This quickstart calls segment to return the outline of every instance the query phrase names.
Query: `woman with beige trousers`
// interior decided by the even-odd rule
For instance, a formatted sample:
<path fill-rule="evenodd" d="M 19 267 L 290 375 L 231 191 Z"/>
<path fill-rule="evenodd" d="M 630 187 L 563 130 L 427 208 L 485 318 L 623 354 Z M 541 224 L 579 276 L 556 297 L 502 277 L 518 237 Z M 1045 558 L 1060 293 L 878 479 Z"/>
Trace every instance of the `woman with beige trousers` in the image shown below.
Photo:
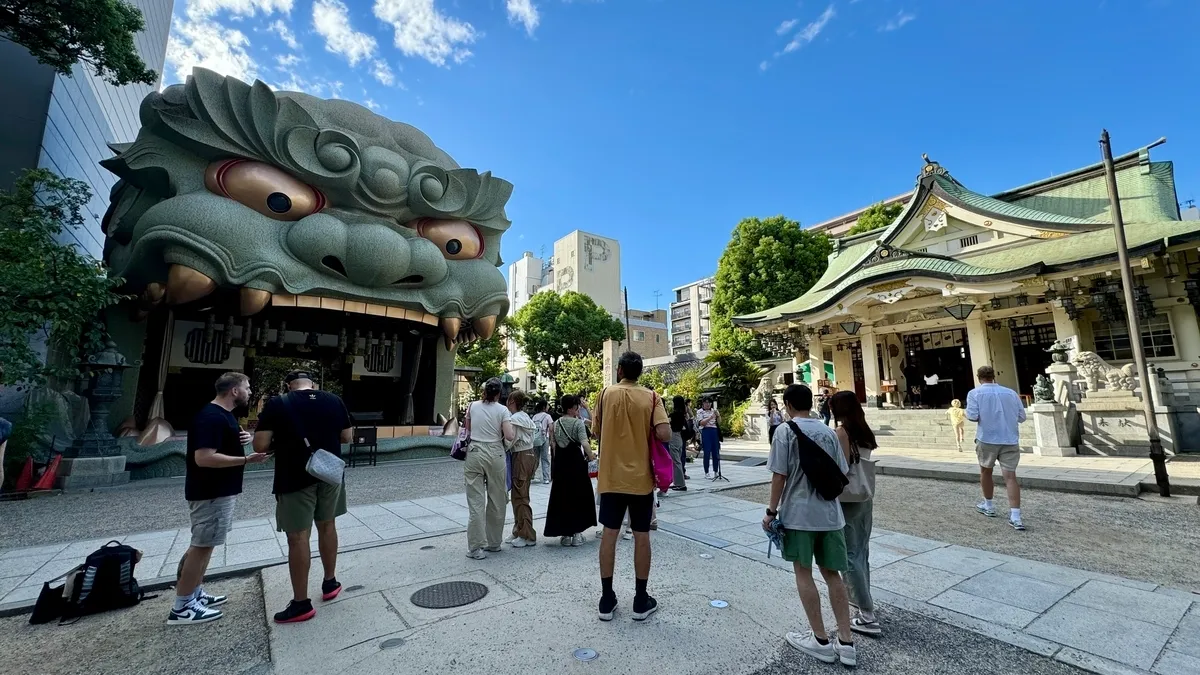
<path fill-rule="evenodd" d="M 515 437 L 515 430 L 510 421 L 510 410 L 498 402 L 501 391 L 501 381 L 493 377 L 485 383 L 482 398 L 469 406 L 464 423 L 471 439 L 464 469 L 469 518 L 467 530 L 468 548 L 467 556 L 476 559 L 487 558 L 487 552 L 497 552 L 501 549 L 507 502 L 506 447 Z"/>

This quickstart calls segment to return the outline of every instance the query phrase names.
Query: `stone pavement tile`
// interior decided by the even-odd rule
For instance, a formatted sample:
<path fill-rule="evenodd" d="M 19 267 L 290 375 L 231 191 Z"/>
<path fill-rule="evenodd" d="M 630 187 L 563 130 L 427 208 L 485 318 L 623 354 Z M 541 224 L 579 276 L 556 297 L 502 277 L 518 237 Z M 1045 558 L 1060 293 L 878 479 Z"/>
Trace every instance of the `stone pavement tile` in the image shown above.
<path fill-rule="evenodd" d="M 727 504 L 735 500 L 730 498 L 726 498 L 710 494 L 690 494 L 676 498 L 668 500 L 674 503 L 680 503 L 688 507 L 714 506 Z"/>
<path fill-rule="evenodd" d="M 23 581 L 24 577 L 10 577 L 8 578 L 0 578 L 0 604 L 5 603 L 4 596 L 18 587 L 21 581 Z"/>
<path fill-rule="evenodd" d="M 273 518 L 260 518 L 256 519 L 248 519 L 235 521 L 232 526 L 232 529 L 239 529 L 249 527 L 265 525 L 273 527 Z"/>
<path fill-rule="evenodd" d="M 401 538 L 421 534 L 424 532 L 416 527 L 410 525 L 394 529 L 386 530 L 380 530 L 374 531 L 382 541 Z"/>
<path fill-rule="evenodd" d="M 679 523 L 696 520 L 690 516 L 686 510 L 666 511 L 660 507 L 657 511 L 656 516 L 661 522 L 670 523 Z"/>
<path fill-rule="evenodd" d="M 1183 619 L 1178 626 L 1173 636 L 1167 645 L 1167 649 L 1186 654 L 1200 659 L 1200 604 L 1196 604 Z"/>
<path fill-rule="evenodd" d="M 174 539 L 179 530 L 176 529 L 160 531 L 136 533 L 120 538 L 121 542 L 127 544 L 149 540 L 167 538 Z"/>
<path fill-rule="evenodd" d="M 1083 571 L 1035 561 L 1017 559 L 995 567 L 994 571 L 1017 575 L 1061 586 L 1066 586 L 1072 589 L 1082 585 L 1092 578 L 1091 574 Z"/>
<path fill-rule="evenodd" d="M 707 534 L 718 533 L 724 530 L 729 530 L 744 527 L 745 522 L 725 516 L 714 516 L 709 518 L 695 519 L 687 522 L 684 527 L 693 531 Z"/>
<path fill-rule="evenodd" d="M 403 518 L 432 515 L 435 515 L 434 512 L 427 509 L 410 501 L 406 500 L 381 504 L 379 505 L 393 514 Z"/>
<path fill-rule="evenodd" d="M 226 544 L 233 545 L 256 541 L 275 539 L 275 531 L 268 524 L 264 523 L 259 525 L 231 530 L 226 537 Z"/>
<path fill-rule="evenodd" d="M 432 497 L 413 500 L 413 503 L 423 507 L 439 515 L 447 512 L 456 513 L 461 511 L 466 508 L 464 505 L 455 503 L 441 497 Z"/>
<path fill-rule="evenodd" d="M 53 558 L 54 554 L 43 554 L 17 558 L 12 558 L 0 561 L 0 578 L 12 578 L 10 577 L 24 578 L 34 573 Z"/>
<path fill-rule="evenodd" d="M 463 507 L 467 507 L 467 499 L 465 493 L 457 493 L 455 494 L 442 496 L 443 499 Z M 546 489 L 548 495 L 548 486 Z"/>
<path fill-rule="evenodd" d="M 1152 667 L 1160 652 L 1170 636 L 1171 629 L 1154 624 L 1114 614 L 1069 602 L 1060 602 L 1026 628 L 1026 632 L 1058 643 L 1125 664 L 1148 670 Z"/>
<path fill-rule="evenodd" d="M 879 537 L 891 535 L 896 533 L 890 530 L 885 529 L 881 528 L 873 528 L 871 535 L 871 539 L 872 541 Z"/>
<path fill-rule="evenodd" d="M 1055 660 L 1098 675 L 1146 675 L 1146 670 L 1136 668 L 1069 647 L 1064 647 L 1052 656 Z"/>
<path fill-rule="evenodd" d="M 971 549 L 951 546 L 932 550 L 909 557 L 908 562 L 915 563 L 942 570 L 968 576 L 973 576 L 1002 564 L 1003 560 L 998 560 Z"/>
<path fill-rule="evenodd" d="M 873 543 L 877 543 L 889 546 L 895 549 L 908 552 L 912 554 L 920 553 L 947 546 L 946 543 L 905 534 L 894 533 L 889 535 L 873 539 Z"/>
<path fill-rule="evenodd" d="M 382 515 L 362 516 L 359 519 L 363 526 L 375 531 L 395 529 L 409 526 L 409 523 L 404 519 L 389 512 Z"/>
<path fill-rule="evenodd" d="M 911 554 L 907 551 L 901 551 L 877 542 L 872 539 L 869 546 L 869 562 L 872 570 L 888 565 L 897 561 L 907 559 Z"/>
<path fill-rule="evenodd" d="M 743 511 L 740 511 L 728 514 L 728 516 L 748 523 L 760 524 L 765 514 L 765 507 L 761 506 L 754 508 Z"/>
<path fill-rule="evenodd" d="M 739 545 L 752 546 L 766 540 L 766 536 L 761 530 L 757 533 L 753 534 L 742 531 L 734 528 L 734 530 L 724 530 L 719 532 L 716 536 Z"/>
<path fill-rule="evenodd" d="M 1191 601 L 1100 581 L 1092 580 L 1077 589 L 1068 600 L 1072 603 L 1155 624 L 1174 630 L 1191 606 Z"/>
<path fill-rule="evenodd" d="M 1152 671 L 1161 675 L 1181 675 L 1185 674 L 1192 675 L 1200 673 L 1200 658 L 1167 649 L 1163 652 Z"/>
<path fill-rule="evenodd" d="M 766 557 L 765 549 L 761 550 L 747 546 L 735 545 L 725 548 L 724 550 L 748 559 L 768 564 L 781 569 L 790 571 L 794 568 L 791 563 L 783 560 L 779 555 L 778 551 L 773 551 L 770 558 Z"/>
<path fill-rule="evenodd" d="M 348 510 L 350 515 L 357 517 L 362 516 L 371 516 L 390 515 L 389 511 L 380 505 L 375 504 L 363 505 L 351 507 Z"/>
<path fill-rule="evenodd" d="M 696 521 L 690 521 L 681 525 L 661 523 L 659 529 L 665 531 L 717 548 L 724 548 L 733 545 L 733 542 L 721 538 L 715 534 L 709 534 L 688 529 L 686 526 Z"/>
<path fill-rule="evenodd" d="M 911 563 L 901 560 L 872 571 L 871 579 L 872 585 L 914 599 L 927 601 L 968 578 L 964 576 Z"/>
<path fill-rule="evenodd" d="M 153 579 L 160 576 L 160 570 L 163 568 L 167 558 L 165 554 L 156 556 L 144 556 L 140 562 L 136 565 L 136 572 L 135 576 L 145 580 Z M 165 565 L 168 569 L 168 575 L 161 576 L 174 576 L 177 560 Z"/>
<path fill-rule="evenodd" d="M 37 556 L 47 556 L 47 559 L 52 558 L 64 549 L 68 545 L 68 541 L 58 544 L 42 546 L 11 549 L 0 555 L 0 565 L 2 565 L 4 560 L 15 558 Z"/>
<path fill-rule="evenodd" d="M 217 569 L 226 565 L 226 546 L 223 544 L 213 549 L 208 567 L 209 570 Z M 281 547 L 281 550 L 286 551 L 286 545 Z M 178 564 L 179 558 L 174 561 Z"/>
<path fill-rule="evenodd" d="M 1155 593 L 1183 599 L 1192 602 L 1200 602 L 1200 592 L 1194 592 L 1178 588 L 1166 586 L 1160 586 L 1154 590 Z"/>
<path fill-rule="evenodd" d="M 1038 617 L 1037 613 L 951 589 L 929 600 L 930 604 L 945 608 L 986 621 L 992 622 L 1015 629 L 1020 630 Z"/>
<path fill-rule="evenodd" d="M 74 561 L 70 560 L 60 560 L 56 559 L 48 562 L 20 583 L 19 586 L 29 586 L 33 585 L 40 586 L 45 582 L 58 578 L 83 563 L 83 560 Z"/>
<path fill-rule="evenodd" d="M 1071 592 L 1071 587 L 1013 574 L 992 569 L 979 574 L 955 586 L 955 590 L 982 598 L 999 602 L 1034 612 L 1044 612 Z"/>
<path fill-rule="evenodd" d="M 431 516 L 420 516 L 407 519 L 410 524 L 419 528 L 425 532 L 437 532 L 447 530 L 458 529 L 461 527 L 458 523 L 454 521 L 439 515 L 433 515 Z"/>
<path fill-rule="evenodd" d="M 369 528 L 365 527 L 352 527 L 350 528 L 338 528 L 338 538 L 339 548 L 347 546 L 351 546 L 380 540 L 382 538 L 378 534 Z"/>
<path fill-rule="evenodd" d="M 677 512 L 686 514 L 694 519 L 710 518 L 710 517 L 726 515 L 742 510 L 721 506 L 700 506 L 696 507 L 691 507 Z"/>
<path fill-rule="evenodd" d="M 19 603 L 37 600 L 43 585 L 39 584 L 22 586 L 11 591 L 0 600 L 5 604 L 12 603 Z"/>
<path fill-rule="evenodd" d="M 225 558 L 223 566 L 232 566 L 280 558 L 285 555 L 284 550 L 273 537 L 272 539 L 247 542 L 243 543 L 226 545 Z M 213 566 L 210 561 L 210 570 Z"/>
<path fill-rule="evenodd" d="M 89 554 L 113 539 L 94 539 L 74 542 L 68 545 L 53 557 L 58 560 L 70 559 L 77 560 L 80 564 Z"/>

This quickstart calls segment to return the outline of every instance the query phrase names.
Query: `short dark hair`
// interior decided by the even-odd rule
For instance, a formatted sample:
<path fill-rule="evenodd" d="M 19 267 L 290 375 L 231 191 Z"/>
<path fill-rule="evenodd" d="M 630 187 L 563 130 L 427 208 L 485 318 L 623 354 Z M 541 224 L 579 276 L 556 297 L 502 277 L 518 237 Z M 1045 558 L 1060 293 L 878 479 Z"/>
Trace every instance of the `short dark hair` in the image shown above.
<path fill-rule="evenodd" d="M 544 399 L 540 399 L 535 402 L 535 412 L 542 412 L 546 411 L 548 407 L 548 402 Z"/>
<path fill-rule="evenodd" d="M 507 402 L 515 404 L 516 408 L 519 410 L 523 409 L 528 396 L 522 391 L 514 388 L 509 394 L 507 398 Z"/>
<path fill-rule="evenodd" d="M 564 413 L 571 409 L 580 406 L 580 396 L 568 394 L 563 396 L 562 397 L 560 403 L 562 410 Z"/>
<path fill-rule="evenodd" d="M 809 411 L 812 409 L 813 399 L 812 389 L 802 384 L 791 384 L 785 390 L 783 396 L 783 401 L 793 409 L 799 411 Z"/>
<path fill-rule="evenodd" d="M 215 391 L 217 396 L 225 395 L 235 388 L 249 381 L 249 377 L 243 373 L 230 371 L 223 374 L 215 381 Z"/>
<path fill-rule="evenodd" d="M 995 371 L 993 367 L 989 365 L 982 365 L 977 370 L 977 376 L 980 381 L 995 381 Z"/>
<path fill-rule="evenodd" d="M 636 382 L 641 376 L 643 369 L 643 360 L 641 355 L 632 351 L 627 351 L 620 356 L 618 363 L 618 368 L 623 378 Z"/>
<path fill-rule="evenodd" d="M 485 382 L 483 388 L 483 398 L 485 401 L 492 402 L 496 401 L 499 397 L 502 390 L 502 384 L 500 379 L 493 377 Z"/>

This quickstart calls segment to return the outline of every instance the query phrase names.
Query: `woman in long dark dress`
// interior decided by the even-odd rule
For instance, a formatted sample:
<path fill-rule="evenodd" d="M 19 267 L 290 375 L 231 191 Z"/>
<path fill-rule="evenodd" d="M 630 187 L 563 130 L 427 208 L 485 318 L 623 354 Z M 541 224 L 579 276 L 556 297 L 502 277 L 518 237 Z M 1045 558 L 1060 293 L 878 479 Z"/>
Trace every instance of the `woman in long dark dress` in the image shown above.
<path fill-rule="evenodd" d="M 562 398 L 563 415 L 554 423 L 551 440 L 552 466 L 552 481 L 543 536 L 549 537 L 558 536 L 562 546 L 580 546 L 583 542 L 582 533 L 592 527 L 596 526 L 595 499 L 588 471 L 588 463 L 593 457 L 589 444 L 586 426 L 579 416 L 580 397 L 567 395 Z"/>

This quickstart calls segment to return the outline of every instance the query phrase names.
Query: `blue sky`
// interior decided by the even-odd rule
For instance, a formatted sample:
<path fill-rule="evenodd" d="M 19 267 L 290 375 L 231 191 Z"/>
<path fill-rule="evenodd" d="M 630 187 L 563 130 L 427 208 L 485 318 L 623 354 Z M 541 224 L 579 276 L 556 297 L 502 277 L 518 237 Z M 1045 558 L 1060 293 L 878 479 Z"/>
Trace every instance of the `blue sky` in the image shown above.
<path fill-rule="evenodd" d="M 1108 127 L 1118 154 L 1167 136 L 1153 157 L 1174 160 L 1180 200 L 1200 198 L 1200 4 L 1189 0 L 973 0 L 969 2 L 877 0 L 370 0 L 177 0 L 164 81 L 178 83 L 194 64 L 281 88 L 351 99 L 422 129 L 464 166 L 490 170 L 516 185 L 507 211 L 514 225 L 505 237 L 503 257 L 508 262 L 577 228 L 620 239 L 631 306 L 653 308 L 657 289 L 665 308 L 671 288 L 712 273 L 732 228 L 741 217 L 781 214 L 809 225 L 910 189 L 926 152 L 977 192 L 995 192 L 1095 162 L 1100 128 Z"/>

